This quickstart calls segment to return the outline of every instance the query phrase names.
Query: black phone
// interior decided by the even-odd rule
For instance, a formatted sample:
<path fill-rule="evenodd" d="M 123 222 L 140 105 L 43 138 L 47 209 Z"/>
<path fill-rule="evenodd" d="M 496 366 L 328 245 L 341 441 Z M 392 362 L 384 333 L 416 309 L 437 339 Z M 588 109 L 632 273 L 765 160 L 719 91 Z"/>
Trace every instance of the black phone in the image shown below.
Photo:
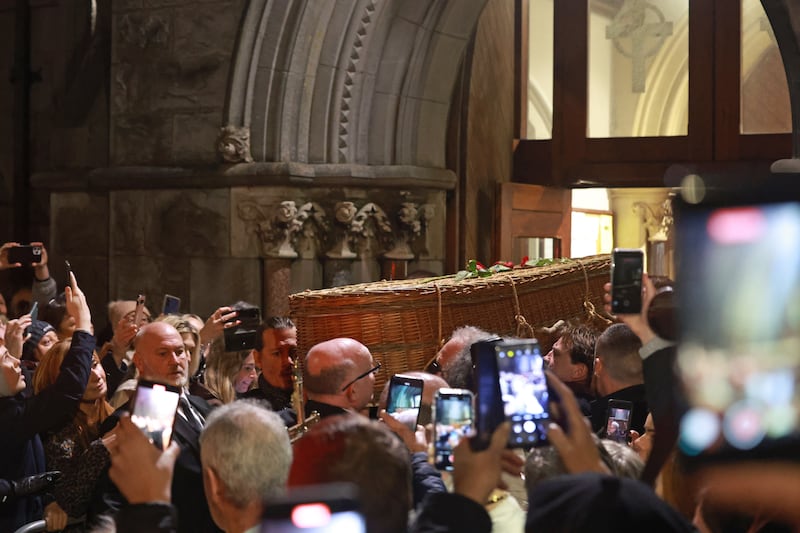
<path fill-rule="evenodd" d="M 164 450 L 170 445 L 177 408 L 180 397 L 180 388 L 177 386 L 140 379 L 136 388 L 130 420 L 144 432 L 157 448 Z"/>
<path fill-rule="evenodd" d="M 403 423 L 413 431 L 416 431 L 417 424 L 419 419 L 419 413 L 424 383 L 422 379 L 396 374 L 391 377 L 388 393 L 386 409 L 387 413 Z"/>
<path fill-rule="evenodd" d="M 688 466 L 745 459 L 798 461 L 797 444 L 800 440 L 800 419 L 797 414 L 800 403 L 800 236 L 800 197 L 797 186 L 797 174 L 763 176 L 751 176 L 743 183 L 730 183 L 731 176 L 703 176 L 707 193 L 700 202 L 689 199 L 675 202 L 679 338 L 677 361 L 690 407 L 681 420 L 678 443 Z"/>
<path fill-rule="evenodd" d="M 544 362 L 540 352 L 538 341 L 533 339 L 500 342 L 494 346 L 497 359 L 499 381 L 506 418 L 511 421 L 511 432 L 508 445 L 513 448 L 524 448 L 548 444 L 547 435 L 547 427 L 549 423 L 549 392 L 544 370 Z"/>
<path fill-rule="evenodd" d="M 162 307 L 162 314 L 166 315 L 173 314 L 178 314 L 179 312 L 181 300 L 180 298 L 169 294 L 165 294 L 164 297 Z"/>
<path fill-rule="evenodd" d="M 18 246 L 14 246 L 8 249 L 8 263 L 13 264 L 30 265 L 41 261 L 42 247 L 38 245 L 20 245 Z"/>
<path fill-rule="evenodd" d="M 256 345 L 257 335 L 257 330 L 260 324 L 261 318 L 260 308 L 253 306 L 242 306 L 232 305 L 231 308 L 238 313 L 236 316 L 228 320 L 229 323 L 237 320 L 241 323 L 235 327 L 229 327 L 224 330 L 224 344 L 226 352 L 234 352 L 254 349 Z"/>
<path fill-rule="evenodd" d="M 505 415 L 499 380 L 497 360 L 494 346 L 502 340 L 498 338 L 474 343 L 470 347 L 472 360 L 475 366 L 474 379 L 476 387 L 475 434 L 470 440 L 471 449 L 476 450 L 486 449 L 496 428 L 505 420 Z"/>
<path fill-rule="evenodd" d="M 615 248 L 612 253 L 611 276 L 611 307 L 612 313 L 627 314 L 637 314 L 641 312 L 642 302 L 641 298 L 642 286 L 642 277 L 644 269 L 642 250 L 636 249 Z"/>
<path fill-rule="evenodd" d="M 356 486 L 346 483 L 332 483 L 291 489 L 286 496 L 266 502 L 262 516 L 261 531 L 265 533 L 336 533 L 340 532 L 357 533 L 366 533 L 366 520 L 361 512 Z"/>
<path fill-rule="evenodd" d="M 142 293 L 137 296 L 133 323 L 138 326 L 142 325 L 142 322 L 144 318 L 144 313 L 145 297 Z"/>
<path fill-rule="evenodd" d="M 453 450 L 463 438 L 470 436 L 474 429 L 474 397 L 471 391 L 464 389 L 456 389 L 442 388 L 436 392 L 434 402 L 434 439 L 433 462 L 435 467 L 440 470 L 453 471 Z"/>
<path fill-rule="evenodd" d="M 630 426 L 633 410 L 633 404 L 629 401 L 610 399 L 608 403 L 607 418 L 605 433 L 605 438 L 621 443 L 626 444 L 628 440 Z"/>
<path fill-rule="evenodd" d="M 28 314 L 29 314 L 32 322 L 37 321 L 38 319 L 38 302 L 34 301 Z"/>

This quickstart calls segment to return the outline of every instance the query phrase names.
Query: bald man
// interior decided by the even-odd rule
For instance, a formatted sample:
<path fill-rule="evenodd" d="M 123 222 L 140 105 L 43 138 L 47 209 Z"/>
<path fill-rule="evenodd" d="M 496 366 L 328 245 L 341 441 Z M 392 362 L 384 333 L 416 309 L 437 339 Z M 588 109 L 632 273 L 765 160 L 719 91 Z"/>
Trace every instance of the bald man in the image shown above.
<path fill-rule="evenodd" d="M 350 413 L 357 414 L 369 404 L 372 399 L 375 378 L 374 374 L 381 366 L 376 365 L 368 348 L 356 340 L 348 338 L 337 338 L 316 344 L 307 353 L 303 370 L 304 388 L 308 398 L 305 405 L 306 416 L 315 410 L 322 417 Z"/>

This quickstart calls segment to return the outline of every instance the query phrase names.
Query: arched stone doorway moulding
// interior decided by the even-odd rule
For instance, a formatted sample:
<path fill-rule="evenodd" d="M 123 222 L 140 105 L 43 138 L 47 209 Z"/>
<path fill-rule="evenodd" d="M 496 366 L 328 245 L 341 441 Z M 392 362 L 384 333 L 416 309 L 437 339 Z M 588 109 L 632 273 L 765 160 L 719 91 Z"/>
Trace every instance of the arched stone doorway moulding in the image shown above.
<path fill-rule="evenodd" d="M 249 136 L 249 154 L 245 149 L 228 162 L 245 162 L 250 154 L 255 162 L 295 162 L 313 165 L 400 166 L 444 168 L 447 124 L 451 98 L 467 45 L 487 0 L 360 0 L 338 1 L 320 0 L 252 0 L 246 5 L 234 59 L 225 110 L 222 143 L 227 135 Z"/>

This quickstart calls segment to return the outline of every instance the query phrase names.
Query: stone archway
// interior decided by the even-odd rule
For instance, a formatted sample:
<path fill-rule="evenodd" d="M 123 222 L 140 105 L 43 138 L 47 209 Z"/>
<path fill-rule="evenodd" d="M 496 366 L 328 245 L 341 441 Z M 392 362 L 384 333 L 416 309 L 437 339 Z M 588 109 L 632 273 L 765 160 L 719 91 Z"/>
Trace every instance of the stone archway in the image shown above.
<path fill-rule="evenodd" d="M 463 56 L 486 0 L 421 0 L 417 1 L 381 0 L 356 0 L 349 2 L 302 0 L 283 2 L 252 0 L 243 15 L 233 66 L 225 112 L 225 134 L 249 136 L 249 153 L 255 162 L 295 162 L 316 165 L 342 164 L 380 166 L 402 165 L 445 168 L 446 127 L 452 92 Z M 247 154 L 243 151 L 231 161 L 247 161 Z"/>

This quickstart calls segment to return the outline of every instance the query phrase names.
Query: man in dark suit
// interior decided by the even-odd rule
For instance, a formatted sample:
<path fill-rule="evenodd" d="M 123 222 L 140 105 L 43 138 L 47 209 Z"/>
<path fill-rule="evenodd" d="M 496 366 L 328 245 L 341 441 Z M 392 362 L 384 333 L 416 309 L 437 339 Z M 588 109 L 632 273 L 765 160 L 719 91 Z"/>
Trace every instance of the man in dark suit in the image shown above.
<path fill-rule="evenodd" d="M 610 400 L 622 400 L 631 402 L 633 409 L 629 427 L 640 434 L 644 433 L 644 425 L 648 412 L 648 408 L 644 383 L 642 359 L 639 354 L 642 344 L 638 336 L 626 324 L 615 324 L 610 326 L 601 334 L 596 343 L 594 373 L 595 387 L 599 397 L 591 403 L 591 423 L 596 434 L 607 426 L 608 405 Z"/>
<path fill-rule="evenodd" d="M 211 408 L 202 398 L 187 394 L 184 388 L 188 381 L 188 365 L 190 353 L 185 352 L 182 338 L 174 327 L 164 322 L 154 322 L 141 328 L 134 339 L 134 349 L 133 362 L 139 372 L 140 378 L 178 386 L 183 390 L 175 420 L 172 438 L 181 448 L 175 467 L 172 485 L 172 501 L 179 515 L 180 532 L 219 532 L 212 519 L 207 505 L 203 486 L 199 439 L 206 418 Z M 124 500 L 113 485 L 113 490 L 107 490 L 103 495 L 103 503 L 94 512 L 116 511 L 124 504 Z M 118 417 L 111 415 L 102 428 L 107 430 L 116 425 Z M 129 410 L 132 406 L 128 405 L 122 409 Z"/>
<path fill-rule="evenodd" d="M 374 373 L 381 367 L 376 365 L 368 348 L 356 340 L 348 338 L 336 338 L 316 344 L 309 351 L 306 357 L 304 367 L 304 384 L 308 399 L 305 404 L 306 416 L 315 410 L 323 418 L 338 414 L 357 413 L 366 408 L 372 398 L 375 379 Z"/>

